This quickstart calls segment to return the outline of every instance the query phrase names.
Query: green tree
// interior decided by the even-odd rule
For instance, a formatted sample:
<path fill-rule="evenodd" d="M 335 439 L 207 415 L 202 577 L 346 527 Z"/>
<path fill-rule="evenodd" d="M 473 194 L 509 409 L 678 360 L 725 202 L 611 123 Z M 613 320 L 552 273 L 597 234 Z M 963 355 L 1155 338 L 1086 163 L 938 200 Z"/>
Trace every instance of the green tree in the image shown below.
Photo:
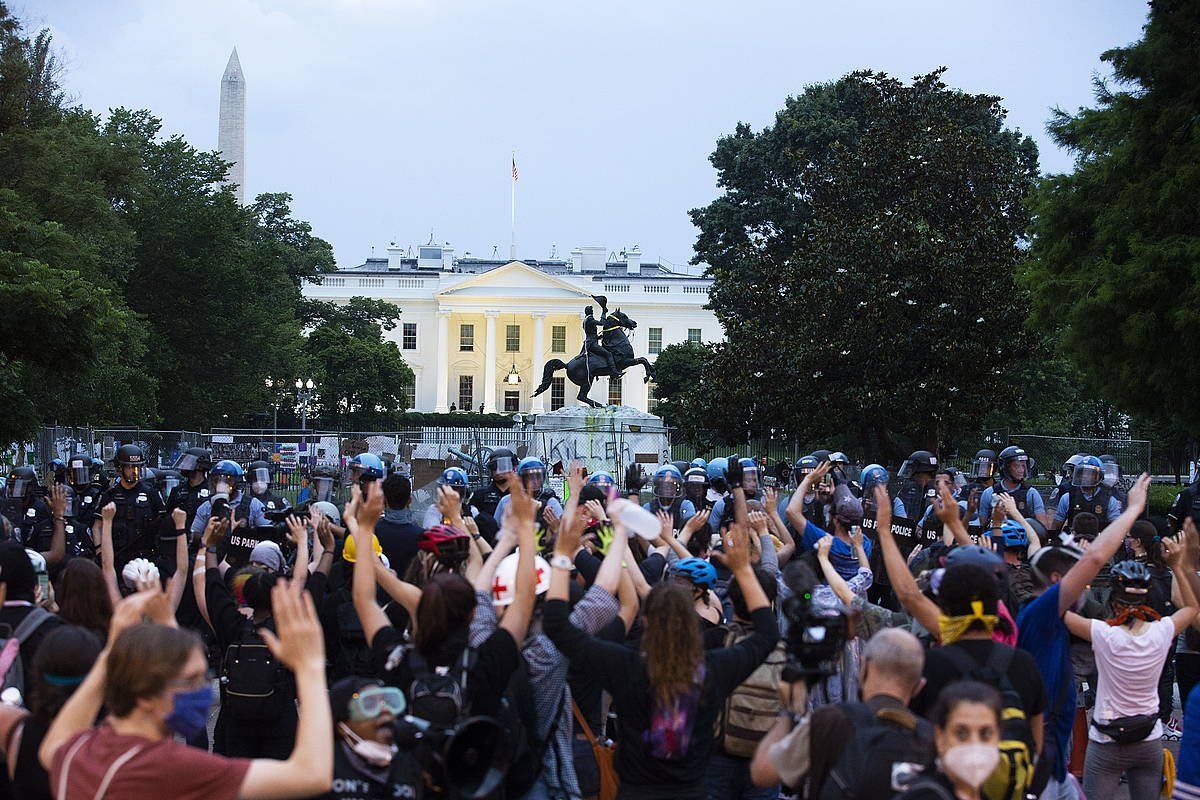
<path fill-rule="evenodd" d="M 714 282 L 709 303 L 726 330 L 728 356 L 710 361 L 700 402 L 723 395 L 741 396 L 742 418 L 711 414 L 712 426 L 773 430 L 810 442 L 852 436 L 863 447 L 896 456 L 915 444 L 933 448 L 977 430 L 987 410 L 1014 406 L 1014 389 L 1003 380 L 1029 352 L 1023 300 L 1012 280 L 1029 220 L 1023 202 L 1037 175 L 1037 151 L 1031 139 L 1004 127 L 1005 112 L 996 96 L 967 94 L 945 86 L 940 70 L 906 84 L 877 72 L 856 72 L 788 99 L 773 124 L 757 134 L 744 124 L 719 141 L 711 159 L 724 193 L 708 206 L 690 212 L 699 232 L 694 263 L 707 263 Z"/>
<path fill-rule="evenodd" d="M 1096 106 L 1070 114 L 1057 110 L 1048 127 L 1054 140 L 1077 155 L 1074 173 L 1046 177 L 1035 197 L 1036 232 L 1025 277 L 1032 292 L 1034 321 L 1057 332 L 1062 347 L 1093 389 L 1125 410 L 1168 425 L 1172 420 L 1194 434 L 1200 433 L 1200 375 L 1189 371 L 1180 355 L 1200 349 L 1200 229 L 1197 225 L 1197 198 L 1200 194 L 1200 97 L 1195 90 L 1200 61 L 1195 35 L 1200 28 L 1200 6 L 1193 2 L 1163 0 L 1152 4 L 1142 40 L 1130 46 L 1108 50 L 1101 58 L 1113 66 L 1114 83 L 1096 82 Z"/>
<path fill-rule="evenodd" d="M 401 312 L 394 304 L 380 300 L 353 296 L 345 305 L 310 303 L 311 313 L 316 322 L 304 342 L 304 350 L 317 382 L 315 414 L 328 423 L 335 423 L 347 429 L 369 430 L 386 424 L 407 409 L 405 387 L 413 385 L 414 374 L 404 361 L 395 342 L 384 338 L 384 332 L 394 330 Z"/>

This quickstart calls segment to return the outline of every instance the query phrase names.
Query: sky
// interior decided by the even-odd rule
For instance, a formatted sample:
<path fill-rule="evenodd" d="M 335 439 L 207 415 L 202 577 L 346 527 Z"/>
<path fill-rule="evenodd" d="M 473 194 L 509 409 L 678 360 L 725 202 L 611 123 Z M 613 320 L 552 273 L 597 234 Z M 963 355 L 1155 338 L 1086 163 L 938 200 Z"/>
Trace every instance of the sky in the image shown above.
<path fill-rule="evenodd" d="M 560 258 L 577 246 L 603 245 L 612 252 L 639 245 L 645 258 L 686 270 L 697 234 L 687 212 L 717 197 L 716 175 L 708 160 L 717 140 L 744 121 L 757 130 L 771 123 L 787 97 L 857 69 L 874 69 L 907 79 L 946 65 L 945 81 L 956 89 L 1000 95 L 1012 126 L 1037 140 L 1043 172 L 1069 171 L 1073 160 L 1050 141 L 1044 127 L 1054 106 L 1070 110 L 1092 103 L 1092 78 L 1107 74 L 1101 52 L 1139 39 L 1147 5 L 1132 0 L 746 1 L 673 0 L 505 2 L 473 0 L 9 0 L 10 9 L 31 27 L 49 27 L 66 66 L 64 85 L 72 99 L 100 113 L 115 107 L 147 108 L 163 120 L 165 134 L 180 134 L 199 149 L 216 149 L 220 77 L 235 45 L 246 77 L 246 193 L 291 192 L 294 213 L 334 246 L 339 267 L 353 267 L 394 241 L 404 246 L 448 241 L 459 255 L 507 256 L 511 232 L 511 158 L 516 153 L 516 248 L 519 258 L 546 258 L 556 245 Z"/>

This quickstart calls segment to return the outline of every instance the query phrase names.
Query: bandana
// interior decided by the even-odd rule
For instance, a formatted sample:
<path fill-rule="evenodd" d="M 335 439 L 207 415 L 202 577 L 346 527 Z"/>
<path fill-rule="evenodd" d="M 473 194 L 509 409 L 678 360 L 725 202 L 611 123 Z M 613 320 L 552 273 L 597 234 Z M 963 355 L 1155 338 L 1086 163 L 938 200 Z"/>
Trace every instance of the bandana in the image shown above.
<path fill-rule="evenodd" d="M 1126 625 L 1131 617 L 1139 619 L 1145 622 L 1152 622 L 1161 619 L 1160 614 L 1148 607 L 1143 605 L 1136 606 L 1124 606 L 1120 612 L 1115 616 L 1107 620 L 1107 624 L 1114 627 Z"/>
<path fill-rule="evenodd" d="M 994 614 L 984 614 L 983 609 L 983 602 L 978 600 L 971 602 L 972 613 L 968 615 L 956 616 L 939 615 L 939 636 L 943 645 L 951 644 L 957 641 L 976 623 L 981 623 L 984 628 L 990 635 L 999 623 L 999 616 Z"/>

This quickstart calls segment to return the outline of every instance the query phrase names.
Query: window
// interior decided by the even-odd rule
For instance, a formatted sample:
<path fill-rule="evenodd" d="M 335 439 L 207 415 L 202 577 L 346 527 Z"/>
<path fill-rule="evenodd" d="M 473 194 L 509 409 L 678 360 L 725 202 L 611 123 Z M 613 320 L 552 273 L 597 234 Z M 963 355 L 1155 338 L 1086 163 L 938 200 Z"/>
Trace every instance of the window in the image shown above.
<path fill-rule="evenodd" d="M 460 352 L 472 352 L 474 341 L 474 328 L 473 324 L 460 324 Z"/>
<path fill-rule="evenodd" d="M 442 249 L 439 247 L 419 247 L 419 258 L 422 260 L 442 260 Z"/>
<path fill-rule="evenodd" d="M 504 395 L 504 409 L 505 413 L 514 413 L 520 410 L 520 390 L 505 390 Z"/>
<path fill-rule="evenodd" d="M 688 328 L 688 335 L 687 339 L 689 343 L 700 344 L 701 342 L 701 329 L 697 328 Z"/>
<path fill-rule="evenodd" d="M 460 410 L 470 411 L 473 407 L 473 375 L 459 375 L 459 399 L 458 406 Z"/>
<path fill-rule="evenodd" d="M 417 350 L 417 327 L 416 323 L 403 323 L 402 328 L 402 349 L 407 350 Z"/>
<path fill-rule="evenodd" d="M 565 407 L 565 379 L 562 377 L 556 377 L 552 379 L 551 390 L 551 412 Z"/>
<path fill-rule="evenodd" d="M 651 328 L 648 331 L 648 350 L 650 354 L 659 354 L 662 350 L 662 328 Z"/>
<path fill-rule="evenodd" d="M 656 384 L 652 382 L 647 385 L 648 398 L 647 405 L 647 410 L 652 413 L 660 403 L 656 396 Z"/>
<path fill-rule="evenodd" d="M 553 325 L 551 329 L 551 353 L 565 353 L 567 346 L 567 329 L 565 325 Z"/>
<path fill-rule="evenodd" d="M 404 406 L 405 410 L 412 410 L 416 408 L 416 391 L 415 380 L 414 382 L 403 387 Z"/>
<path fill-rule="evenodd" d="M 608 392 L 608 405 L 618 406 L 622 405 L 622 381 L 618 379 L 614 379 L 610 378 Z"/>
<path fill-rule="evenodd" d="M 506 325 L 506 343 L 505 352 L 515 353 L 520 351 L 520 325 Z"/>

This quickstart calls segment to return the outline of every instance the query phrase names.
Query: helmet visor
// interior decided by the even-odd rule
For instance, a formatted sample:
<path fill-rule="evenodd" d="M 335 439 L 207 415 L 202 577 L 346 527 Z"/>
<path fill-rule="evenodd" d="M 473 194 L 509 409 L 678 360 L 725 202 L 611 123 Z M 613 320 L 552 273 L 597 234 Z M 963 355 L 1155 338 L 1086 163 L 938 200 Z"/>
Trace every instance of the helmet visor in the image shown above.
<path fill-rule="evenodd" d="M 1120 478 L 1120 468 L 1118 464 L 1114 463 L 1103 463 L 1103 482 L 1106 486 L 1111 487 L 1116 486 Z"/>
<path fill-rule="evenodd" d="M 90 465 L 85 461 L 73 461 L 69 467 L 68 472 L 69 481 L 72 485 L 81 486 L 86 485 L 90 482 L 91 476 L 91 472 Z"/>
<path fill-rule="evenodd" d="M 671 474 L 654 477 L 653 493 L 660 499 L 673 500 L 680 495 L 680 481 L 675 475 Z"/>
<path fill-rule="evenodd" d="M 262 484 L 264 492 L 270 484 L 271 478 L 270 469 L 259 467 L 248 472 L 247 476 L 247 480 L 254 484 Z"/>
<path fill-rule="evenodd" d="M 972 466 L 972 477 L 978 479 L 987 479 L 994 477 L 996 464 L 990 457 L 979 457 L 974 460 Z"/>
<path fill-rule="evenodd" d="M 200 460 L 197 455 L 189 453 L 182 453 L 177 459 L 172 468 L 181 472 L 188 472 L 196 470 L 200 467 Z"/>
<path fill-rule="evenodd" d="M 1005 466 L 1005 473 L 1010 479 L 1019 481 L 1023 480 L 1029 475 L 1029 460 L 1028 456 L 1023 454 L 1014 457 L 1008 461 Z"/>
<path fill-rule="evenodd" d="M 142 480 L 143 471 L 141 466 L 134 464 L 119 464 L 119 473 L 122 479 L 127 482 L 132 483 Z"/>
<path fill-rule="evenodd" d="M 162 492 L 164 496 L 164 499 L 169 497 L 175 488 L 179 486 L 181 482 L 179 478 L 173 475 L 167 475 L 163 477 L 162 486 Z"/>
<path fill-rule="evenodd" d="M 494 477 L 499 475 L 513 472 L 514 468 L 513 458 L 511 456 L 501 455 L 492 458 L 489 462 L 490 475 Z"/>
<path fill-rule="evenodd" d="M 213 494 L 222 494 L 228 496 L 232 496 L 236 488 L 236 482 L 234 478 L 228 475 L 221 474 L 217 474 L 210 477 L 210 488 Z"/>
<path fill-rule="evenodd" d="M 535 495 L 541 492 L 544 484 L 545 474 L 544 469 L 537 468 L 525 470 L 521 474 L 521 479 L 527 493 L 531 495 Z"/>
<path fill-rule="evenodd" d="M 757 468 L 744 468 L 742 480 L 742 488 L 747 495 L 757 494 L 759 487 L 759 476 Z"/>
<path fill-rule="evenodd" d="M 1101 478 L 1101 469 L 1091 464 L 1079 464 L 1074 468 L 1072 479 L 1072 484 L 1077 487 L 1087 489 L 1096 487 L 1100 484 Z"/>
<path fill-rule="evenodd" d="M 26 478 L 14 478 L 9 481 L 8 486 L 9 496 L 13 498 L 23 498 L 28 494 L 34 482 Z"/>
<path fill-rule="evenodd" d="M 319 502 L 330 501 L 332 498 L 335 480 L 332 477 L 324 476 L 314 477 L 311 481 L 311 493 L 314 500 Z"/>

